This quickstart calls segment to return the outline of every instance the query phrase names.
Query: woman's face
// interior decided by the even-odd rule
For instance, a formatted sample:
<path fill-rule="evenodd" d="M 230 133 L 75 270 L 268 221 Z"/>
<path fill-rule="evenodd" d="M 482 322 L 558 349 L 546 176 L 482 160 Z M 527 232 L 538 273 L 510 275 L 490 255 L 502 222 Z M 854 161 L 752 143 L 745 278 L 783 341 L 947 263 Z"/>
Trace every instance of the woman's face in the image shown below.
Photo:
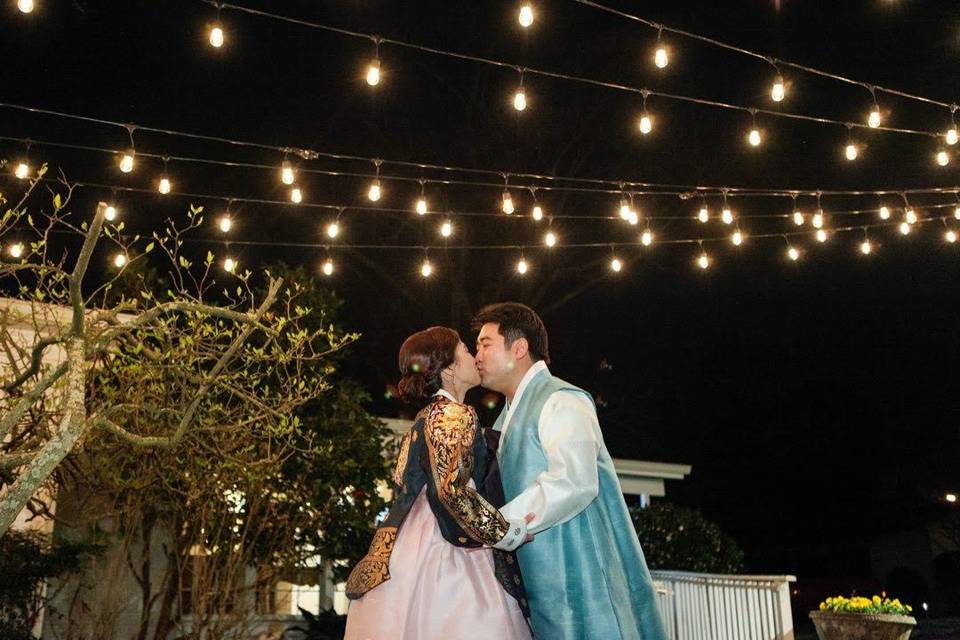
<path fill-rule="evenodd" d="M 447 370 L 451 375 L 457 385 L 465 385 L 468 389 L 480 385 L 480 377 L 476 367 L 474 358 L 465 344 L 461 340 L 458 344 L 455 351 L 455 360 Z"/>

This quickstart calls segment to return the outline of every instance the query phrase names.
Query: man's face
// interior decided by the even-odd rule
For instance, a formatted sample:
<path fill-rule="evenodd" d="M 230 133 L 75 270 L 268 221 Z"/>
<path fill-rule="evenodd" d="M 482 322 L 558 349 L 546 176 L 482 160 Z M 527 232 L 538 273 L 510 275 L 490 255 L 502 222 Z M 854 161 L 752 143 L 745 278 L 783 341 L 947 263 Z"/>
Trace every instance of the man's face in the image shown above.
<path fill-rule="evenodd" d="M 504 337 L 499 332 L 499 323 L 486 323 L 481 327 L 477 340 L 477 349 L 475 358 L 476 366 L 481 378 L 481 383 L 484 387 L 501 393 L 505 391 L 505 384 L 516 367 L 516 360 L 512 348 L 508 347 Z"/>

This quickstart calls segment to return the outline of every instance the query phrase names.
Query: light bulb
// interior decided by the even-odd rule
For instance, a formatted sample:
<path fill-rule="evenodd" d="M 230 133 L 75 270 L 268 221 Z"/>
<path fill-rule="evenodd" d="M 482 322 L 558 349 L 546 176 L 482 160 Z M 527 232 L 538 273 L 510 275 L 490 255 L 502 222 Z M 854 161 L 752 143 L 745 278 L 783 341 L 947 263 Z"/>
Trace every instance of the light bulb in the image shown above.
<path fill-rule="evenodd" d="M 282 183 L 288 185 L 292 185 L 295 181 L 295 173 L 292 165 L 288 160 L 284 160 L 281 166 L 281 179 Z"/>
<path fill-rule="evenodd" d="M 662 69 L 668 66 L 669 62 L 668 52 L 665 46 L 662 45 L 657 47 L 654 56 L 654 63 L 658 68 Z"/>
<path fill-rule="evenodd" d="M 868 119 L 868 126 L 871 128 L 876 128 L 880 126 L 881 122 L 881 116 L 880 112 L 878 108 L 874 108 L 869 114 Z"/>
<path fill-rule="evenodd" d="M 24 162 L 21 162 L 16 165 L 14 175 L 15 173 L 15 177 L 22 180 L 27 178 L 30 172 L 30 168 L 28 164 Z"/>
<path fill-rule="evenodd" d="M 523 27 L 526 28 L 530 27 L 533 23 L 534 19 L 534 15 L 533 8 L 529 4 L 525 4 L 520 9 L 518 17 L 519 24 Z"/>
<path fill-rule="evenodd" d="M 649 229 L 644 231 L 641 237 L 641 241 L 644 246 L 649 246 L 653 243 L 654 237 L 652 232 Z"/>
<path fill-rule="evenodd" d="M 290 190 L 290 200 L 294 203 L 301 203 L 303 199 L 303 195 L 301 190 L 299 187 L 295 187 Z"/>
<path fill-rule="evenodd" d="M 860 249 L 861 253 L 865 255 L 869 255 L 872 251 L 872 245 L 869 240 L 865 240 L 860 244 Z"/>
<path fill-rule="evenodd" d="M 954 213 L 954 217 L 956 220 L 960 220 L 960 206 L 959 206 L 955 208 Z"/>
<path fill-rule="evenodd" d="M 8 248 L 8 253 L 12 258 L 17 259 L 21 258 L 24 252 L 25 248 L 22 243 L 12 243 Z"/>
<path fill-rule="evenodd" d="M 743 235 L 738 228 L 731 236 L 731 242 L 736 246 L 740 246 L 743 241 Z"/>
<path fill-rule="evenodd" d="M 427 202 L 423 197 L 417 200 L 415 207 L 416 212 L 420 215 L 425 215 L 427 212 Z"/>
<path fill-rule="evenodd" d="M 709 211 L 707 207 L 702 207 L 698 213 L 698 220 L 702 223 L 707 223 L 709 220 Z"/>
<path fill-rule="evenodd" d="M 531 215 L 534 221 L 540 221 L 543 219 L 544 215 L 542 207 L 539 205 L 535 205 L 532 209 Z"/>
<path fill-rule="evenodd" d="M 330 239 L 336 238 L 339 234 L 340 230 L 338 222 L 333 222 L 328 224 L 326 228 L 326 234 Z"/>
<path fill-rule="evenodd" d="M 513 100 L 513 104 L 514 108 L 518 111 L 522 111 L 526 109 L 527 103 L 525 93 L 523 89 L 518 89 L 514 96 Z"/>
<path fill-rule="evenodd" d="M 703 252 L 697 259 L 697 263 L 700 268 L 706 270 L 710 265 L 710 259 L 707 253 Z"/>
<path fill-rule="evenodd" d="M 639 121 L 638 127 L 640 132 L 645 135 L 650 133 L 652 130 L 652 118 L 648 114 L 644 113 L 641 117 Z"/>
<path fill-rule="evenodd" d="M 127 262 L 127 256 L 123 253 L 118 253 L 113 257 L 113 262 L 114 266 L 118 268 L 122 268 Z"/>
<path fill-rule="evenodd" d="M 515 209 L 513 201 L 509 191 L 505 190 L 502 197 L 502 210 L 505 214 L 509 215 L 513 213 Z"/>
<path fill-rule="evenodd" d="M 322 266 L 322 270 L 323 274 L 329 276 L 333 274 L 334 270 L 334 264 L 331 259 L 327 259 Z"/>
<path fill-rule="evenodd" d="M 787 252 L 788 258 L 793 261 L 797 261 L 800 256 L 799 252 L 794 246 L 790 246 Z"/>
<path fill-rule="evenodd" d="M 219 48 L 223 46 L 225 39 L 224 32 L 221 26 L 217 24 L 210 29 L 209 36 L 209 44 L 215 48 Z"/>
<path fill-rule="evenodd" d="M 731 209 L 725 206 L 723 210 L 722 209 L 721 219 L 724 224 L 732 224 L 734 217 Z"/>
<path fill-rule="evenodd" d="M 528 270 L 528 263 L 522 258 L 516 263 L 516 268 L 517 272 L 521 274 L 525 274 Z"/>
<path fill-rule="evenodd" d="M 426 259 L 422 264 L 420 269 L 422 277 L 428 277 L 432 274 L 433 270 L 432 264 Z"/>
<path fill-rule="evenodd" d="M 824 216 L 822 210 L 818 210 L 814 215 L 812 219 L 812 224 L 814 228 L 821 229 L 824 223 Z"/>
<path fill-rule="evenodd" d="M 950 160 L 949 154 L 944 150 L 939 150 L 936 155 L 936 160 L 937 164 L 941 166 L 945 166 L 949 164 Z"/>
<path fill-rule="evenodd" d="M 114 221 L 118 214 L 118 209 L 113 205 L 108 205 L 104 211 L 104 216 L 105 220 L 110 221 Z"/>
<path fill-rule="evenodd" d="M 775 102 L 779 102 L 783 100 L 785 96 L 785 86 L 782 78 L 778 78 L 774 82 L 771 89 L 771 99 Z"/>
<path fill-rule="evenodd" d="M 368 85 L 375 86 L 379 84 L 381 75 L 380 62 L 378 59 L 374 59 L 368 66 L 366 74 L 366 81 Z"/>
<path fill-rule="evenodd" d="M 886 206 L 881 206 L 879 210 L 879 217 L 883 220 L 888 220 L 891 214 L 889 208 Z"/>
<path fill-rule="evenodd" d="M 826 230 L 822 229 L 817 229 L 816 236 L 816 240 L 821 243 L 826 242 L 828 236 Z"/>
<path fill-rule="evenodd" d="M 911 225 L 906 222 L 902 222 L 899 226 L 899 230 L 902 235 L 907 235 L 910 233 L 911 229 Z"/>
<path fill-rule="evenodd" d="M 762 140 L 760 131 L 755 128 L 750 130 L 748 137 L 749 144 L 756 147 L 760 145 Z"/>
<path fill-rule="evenodd" d="M 845 148 L 845 155 L 846 159 L 851 161 L 857 159 L 858 155 L 858 146 L 852 143 L 848 143 Z"/>
<path fill-rule="evenodd" d="M 805 215 L 800 211 L 798 210 L 793 213 L 793 220 L 796 226 L 801 226 L 805 223 Z"/>
<path fill-rule="evenodd" d="M 167 176 L 162 176 L 160 180 L 158 186 L 158 192 L 165 195 L 170 193 L 171 189 L 171 182 Z"/>
<path fill-rule="evenodd" d="M 955 125 L 946 132 L 945 137 L 946 144 L 951 145 L 955 145 L 960 139 L 960 133 Z"/>
<path fill-rule="evenodd" d="M 453 231 L 452 222 L 446 221 L 441 225 L 440 230 L 441 235 L 446 238 L 451 236 Z"/>
<path fill-rule="evenodd" d="M 129 173 L 133 171 L 134 167 L 134 151 L 129 151 L 124 153 L 120 160 L 119 165 L 120 170 L 124 173 Z"/>
<path fill-rule="evenodd" d="M 22 13 L 27 14 L 31 13 L 34 9 L 34 0 L 18 0 L 17 5 L 18 8 Z"/>
<path fill-rule="evenodd" d="M 237 260 L 227 257 L 223 262 L 223 269 L 229 273 L 234 273 L 238 265 Z"/>
<path fill-rule="evenodd" d="M 620 219 L 627 220 L 630 218 L 631 209 L 629 204 L 626 199 L 621 199 L 620 203 L 619 212 Z"/>
<path fill-rule="evenodd" d="M 615 272 L 620 272 L 622 268 L 622 262 L 617 258 L 613 258 L 610 262 L 610 269 Z"/>
<path fill-rule="evenodd" d="M 955 243 L 957 239 L 957 235 L 954 230 L 950 229 L 945 232 L 945 240 L 949 243 Z"/>
<path fill-rule="evenodd" d="M 545 245 L 548 247 L 553 247 L 556 245 L 557 239 L 556 235 L 552 232 L 546 232 L 544 239 Z"/>
<path fill-rule="evenodd" d="M 905 219 L 908 224 L 915 224 L 918 220 L 917 214 L 914 209 L 911 207 L 905 211 Z"/>
<path fill-rule="evenodd" d="M 218 221 L 218 226 L 221 232 L 226 233 L 230 231 L 232 227 L 232 219 L 230 215 L 224 214 Z"/>
<path fill-rule="evenodd" d="M 634 226 L 638 225 L 639 221 L 639 215 L 636 211 L 632 210 L 629 213 L 627 220 L 630 225 Z"/>
<path fill-rule="evenodd" d="M 370 201 L 375 202 L 379 201 L 381 197 L 382 193 L 381 186 L 379 180 L 375 180 L 370 186 L 368 190 L 367 196 Z"/>

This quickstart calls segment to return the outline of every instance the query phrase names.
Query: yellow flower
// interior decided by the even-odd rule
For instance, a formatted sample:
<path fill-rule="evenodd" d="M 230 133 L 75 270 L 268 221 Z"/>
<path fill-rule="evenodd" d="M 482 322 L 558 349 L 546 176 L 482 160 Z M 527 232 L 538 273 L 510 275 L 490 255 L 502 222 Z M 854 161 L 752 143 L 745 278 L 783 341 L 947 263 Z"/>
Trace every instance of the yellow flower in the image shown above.
<path fill-rule="evenodd" d="M 881 604 L 881 599 L 879 596 L 875 595 L 874 595 L 872 599 L 873 603 L 877 605 Z"/>

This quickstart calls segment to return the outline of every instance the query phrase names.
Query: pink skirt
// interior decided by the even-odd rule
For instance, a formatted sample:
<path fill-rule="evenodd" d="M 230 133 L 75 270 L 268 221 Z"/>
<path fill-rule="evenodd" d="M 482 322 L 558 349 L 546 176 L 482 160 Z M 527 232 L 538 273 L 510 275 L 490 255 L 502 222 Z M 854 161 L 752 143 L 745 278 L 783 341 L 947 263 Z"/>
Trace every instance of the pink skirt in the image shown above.
<path fill-rule="evenodd" d="M 507 640 L 528 640 L 531 636 L 518 603 L 506 593 L 495 577 L 492 549 L 483 547 L 468 549 L 451 545 L 442 536 L 425 494 L 422 490 L 401 526 L 389 564 L 391 579 L 371 590 L 358 600 L 351 601 L 348 613 L 345 640 Z"/>

